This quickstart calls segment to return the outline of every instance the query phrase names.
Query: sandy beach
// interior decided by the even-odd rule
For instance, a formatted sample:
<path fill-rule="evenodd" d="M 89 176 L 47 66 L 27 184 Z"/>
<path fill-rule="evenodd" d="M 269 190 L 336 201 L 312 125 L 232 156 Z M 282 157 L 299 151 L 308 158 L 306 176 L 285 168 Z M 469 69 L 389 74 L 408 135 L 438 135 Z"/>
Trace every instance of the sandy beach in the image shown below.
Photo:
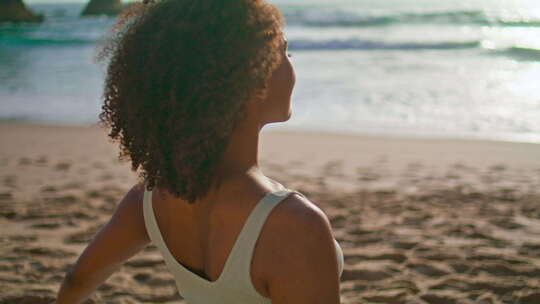
<path fill-rule="evenodd" d="M 303 193 L 326 212 L 332 224 L 336 238 L 343 248 L 346 263 L 341 286 L 342 303 L 424 303 L 442 304 L 465 303 L 501 303 L 540 304 L 540 144 L 468 140 L 389 137 L 291 131 L 263 131 L 261 142 L 261 165 L 265 173 L 288 187 Z M 116 145 L 107 139 L 106 130 L 93 126 L 51 126 L 5 122 L 0 125 L 0 303 L 52 303 L 65 273 L 100 226 L 109 218 L 120 198 L 136 181 L 136 174 L 130 171 L 129 164 L 118 160 Z M 130 260 L 95 293 L 88 303 L 184 303 L 156 248 L 150 246 Z"/>

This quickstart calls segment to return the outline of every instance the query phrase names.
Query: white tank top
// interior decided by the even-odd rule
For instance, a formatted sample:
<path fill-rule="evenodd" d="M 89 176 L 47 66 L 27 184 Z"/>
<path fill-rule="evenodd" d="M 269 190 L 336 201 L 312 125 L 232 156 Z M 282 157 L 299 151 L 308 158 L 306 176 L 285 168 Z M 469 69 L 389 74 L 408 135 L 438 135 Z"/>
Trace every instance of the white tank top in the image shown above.
<path fill-rule="evenodd" d="M 173 275 L 180 295 L 190 304 L 270 304 L 271 300 L 259 294 L 252 285 L 250 273 L 250 266 L 254 248 L 264 222 L 274 207 L 292 193 L 302 194 L 297 191 L 287 189 L 267 193 L 257 204 L 248 217 L 234 244 L 220 276 L 216 281 L 210 281 L 194 273 L 178 262 L 168 249 L 164 241 L 156 221 L 152 205 L 152 192 L 145 190 L 143 204 L 145 225 L 149 236 L 152 242 L 161 253 L 168 268 Z M 338 259 L 340 277 L 343 271 L 344 259 L 342 249 L 334 238 L 335 247 Z"/>

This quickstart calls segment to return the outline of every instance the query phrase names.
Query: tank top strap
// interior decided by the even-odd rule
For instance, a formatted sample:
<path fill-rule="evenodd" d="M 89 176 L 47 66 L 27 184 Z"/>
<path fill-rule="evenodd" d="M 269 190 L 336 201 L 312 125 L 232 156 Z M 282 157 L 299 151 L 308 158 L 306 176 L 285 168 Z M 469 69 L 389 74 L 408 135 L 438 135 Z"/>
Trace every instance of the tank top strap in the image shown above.
<path fill-rule="evenodd" d="M 166 264 L 170 267 L 174 266 L 176 264 L 176 260 L 172 254 L 170 253 L 164 240 L 156 220 L 152 204 L 152 191 L 147 191 L 145 187 L 143 198 L 143 212 L 146 229 L 149 237 L 153 245 L 155 245 L 162 254 L 163 257 Z"/>
<path fill-rule="evenodd" d="M 230 266 L 227 270 L 227 275 L 236 280 L 235 285 L 239 284 L 241 288 L 246 288 L 254 290 L 251 280 L 250 272 L 253 253 L 255 246 L 263 226 L 267 218 L 271 212 L 277 205 L 291 194 L 294 193 L 302 194 L 294 190 L 286 189 L 267 193 L 258 203 L 254 208 L 248 217 L 239 235 L 230 255 Z"/>

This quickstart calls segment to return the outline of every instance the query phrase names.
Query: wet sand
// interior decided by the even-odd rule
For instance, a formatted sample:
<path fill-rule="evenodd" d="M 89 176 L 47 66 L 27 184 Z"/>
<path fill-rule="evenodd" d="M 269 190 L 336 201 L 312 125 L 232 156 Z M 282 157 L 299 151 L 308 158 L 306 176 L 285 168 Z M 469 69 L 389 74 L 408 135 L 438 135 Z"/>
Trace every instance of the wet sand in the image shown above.
<path fill-rule="evenodd" d="M 335 236 L 343 248 L 346 263 L 341 286 L 342 303 L 527 303 L 540 303 L 540 145 L 486 141 L 381 137 L 322 133 L 264 131 L 261 141 L 261 165 L 265 173 L 290 188 L 299 190 L 325 211 L 331 220 Z M 75 260 L 95 232 L 110 216 L 119 200 L 136 179 L 128 164 L 118 161 L 116 145 L 107 140 L 106 131 L 93 126 L 87 127 L 44 126 L 18 123 L 0 123 L 0 130 L 0 291 L 0 303 L 52 303 L 65 272 Z M 130 260 L 94 294 L 89 303 L 184 303 L 178 294 L 172 278 L 154 247 L 150 246 Z"/>

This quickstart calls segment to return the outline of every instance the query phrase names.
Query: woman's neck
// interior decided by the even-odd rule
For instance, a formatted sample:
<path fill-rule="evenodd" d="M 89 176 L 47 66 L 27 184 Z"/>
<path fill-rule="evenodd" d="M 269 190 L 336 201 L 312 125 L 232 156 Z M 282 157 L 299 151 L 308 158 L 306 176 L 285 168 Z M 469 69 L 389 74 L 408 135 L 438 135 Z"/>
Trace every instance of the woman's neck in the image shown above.
<path fill-rule="evenodd" d="M 261 128 L 257 125 L 249 122 L 245 122 L 238 125 L 232 133 L 227 147 L 225 151 L 221 162 L 216 172 L 216 175 L 225 178 L 228 176 L 233 176 L 255 170 L 259 170 L 259 136 Z"/>

